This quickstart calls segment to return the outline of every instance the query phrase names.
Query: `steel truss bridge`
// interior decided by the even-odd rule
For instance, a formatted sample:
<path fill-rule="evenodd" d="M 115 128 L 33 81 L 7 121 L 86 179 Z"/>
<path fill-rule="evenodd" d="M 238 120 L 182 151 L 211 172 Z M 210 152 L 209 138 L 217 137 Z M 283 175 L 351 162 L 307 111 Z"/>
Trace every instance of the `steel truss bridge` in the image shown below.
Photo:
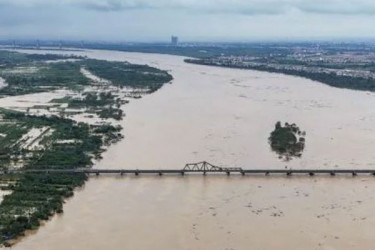
<path fill-rule="evenodd" d="M 180 169 L 101 169 L 83 168 L 61 169 L 56 168 L 44 169 L 11 169 L 0 171 L 0 175 L 9 174 L 41 173 L 48 174 L 84 174 L 89 175 L 112 174 L 118 174 L 122 175 L 131 174 L 137 176 L 141 174 L 155 174 L 159 175 L 170 174 L 177 174 L 181 175 L 190 174 L 224 174 L 229 175 L 233 174 L 246 175 L 284 175 L 288 176 L 295 175 L 306 175 L 313 176 L 318 174 L 334 176 L 338 174 L 356 176 L 360 174 L 367 175 L 375 175 L 375 169 L 253 169 L 231 168 L 219 167 L 211 164 L 203 160 L 202 162 L 186 164 L 184 168 Z"/>

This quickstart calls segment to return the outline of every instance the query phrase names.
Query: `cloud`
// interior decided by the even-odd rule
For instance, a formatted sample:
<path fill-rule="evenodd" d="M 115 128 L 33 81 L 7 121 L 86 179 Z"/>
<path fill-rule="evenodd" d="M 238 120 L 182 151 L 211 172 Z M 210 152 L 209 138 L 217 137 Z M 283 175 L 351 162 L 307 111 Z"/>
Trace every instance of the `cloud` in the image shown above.
<path fill-rule="evenodd" d="M 62 5 L 80 8 L 90 9 L 100 11 L 119 11 L 139 9 L 164 9 L 187 10 L 202 12 L 208 12 L 248 14 L 254 15 L 275 14 L 281 14 L 296 11 L 308 13 L 351 15 L 371 15 L 375 14 L 375 0 L 1 0 L 2 4 L 26 7 L 45 5 Z"/>
<path fill-rule="evenodd" d="M 346 38 L 368 38 L 375 34 L 374 3 L 362 0 L 229 0 L 91 0 L 0 0 L 0 39 L 56 39 L 122 41 L 168 41 L 171 34 L 178 35 L 182 41 L 250 41 L 266 39 Z"/>

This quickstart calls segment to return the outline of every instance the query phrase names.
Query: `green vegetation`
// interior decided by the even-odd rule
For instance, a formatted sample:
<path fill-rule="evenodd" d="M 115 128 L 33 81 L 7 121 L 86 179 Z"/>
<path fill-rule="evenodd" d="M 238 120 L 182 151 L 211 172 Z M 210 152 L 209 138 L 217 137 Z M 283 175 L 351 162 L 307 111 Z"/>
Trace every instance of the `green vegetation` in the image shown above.
<path fill-rule="evenodd" d="M 53 108 L 59 116 L 54 115 L 42 116 L 32 115 L 29 108 L 24 112 L 0 109 L 0 171 L 4 171 L 15 165 L 27 169 L 67 169 L 88 167 L 92 166 L 94 160 L 101 158 L 101 154 L 107 147 L 123 138 L 120 126 L 114 126 L 108 123 L 97 125 L 91 125 L 65 118 L 68 113 L 63 110 L 67 107 L 78 111 L 83 108 L 85 113 L 94 113 L 104 119 L 112 118 L 119 120 L 124 116 L 121 106 L 129 101 L 121 99 L 120 87 L 138 88 L 141 93 L 153 92 L 172 79 L 168 73 L 148 66 L 88 59 L 80 57 L 66 57 L 54 55 L 28 55 L 14 52 L 0 51 L 0 77 L 5 79 L 7 86 L 0 90 L 0 96 L 13 96 L 48 91 L 65 88 L 75 91 L 76 95 L 53 100 L 54 104 L 52 107 L 40 105 L 32 108 L 49 110 Z M 38 228 L 41 220 L 46 220 L 55 213 L 62 213 L 64 199 L 73 195 L 74 188 L 83 185 L 88 176 L 84 175 L 56 174 L 32 174 L 28 173 L 12 176 L 0 174 L 0 189 L 11 191 L 0 204 L 0 245 L 8 245 L 18 236 L 22 235 L 25 230 Z M 81 68 L 86 68 L 94 74 L 109 81 L 98 83 L 94 82 L 82 74 Z M 46 62 L 61 59 L 78 59 L 68 61 Z M 77 94 L 88 86 L 90 90 L 79 94 Z M 135 92 L 134 97 L 139 96 L 139 92 Z"/>
<path fill-rule="evenodd" d="M 49 127 L 53 132 L 51 135 L 43 139 L 42 143 L 47 146 L 46 149 L 30 158 L 30 162 L 24 167 L 29 168 L 59 168 L 84 167 L 92 164 L 91 155 L 97 155 L 102 152 L 102 146 L 115 142 L 122 138 L 121 132 L 121 127 L 115 127 L 107 124 L 103 125 L 89 125 L 85 123 L 78 123 L 72 120 L 62 118 L 55 116 L 48 117 L 44 116 L 37 116 L 27 115 L 20 112 L 8 111 L 2 115 L 5 120 L 13 123 L 19 126 L 30 128 Z M 73 141 L 69 143 L 59 143 L 62 141 Z M 19 145 L 15 144 L 15 145 L 19 151 Z M 7 139 L 9 135 L 4 138 Z"/>
<path fill-rule="evenodd" d="M 305 146 L 305 132 L 302 132 L 295 124 L 291 124 L 285 123 L 285 126 L 282 126 L 280 122 L 277 122 L 274 131 L 272 131 L 269 140 L 270 145 L 272 150 L 276 152 L 279 156 L 279 158 L 288 161 L 295 157 L 301 157 L 303 150 Z"/>
<path fill-rule="evenodd" d="M 123 117 L 123 112 L 122 110 L 117 108 L 113 108 L 111 105 L 109 108 L 104 108 L 98 112 L 97 113 L 99 117 L 105 119 L 112 118 L 116 120 L 121 120 Z"/>
<path fill-rule="evenodd" d="M 4 166 L 10 162 L 11 155 L 15 154 L 14 153 L 19 151 L 19 146 L 17 143 L 24 134 L 28 131 L 28 127 L 21 125 L 23 124 L 15 124 L 11 122 L 5 122 L 1 123 L 0 124 L 0 135 L 1 133 L 0 140 L 0 170 L 2 165 L 3 166 Z"/>
<path fill-rule="evenodd" d="M 92 165 L 92 156 L 99 156 L 102 151 L 102 147 L 117 141 L 122 138 L 121 132 L 121 127 L 116 127 L 109 125 L 89 125 L 85 123 L 78 123 L 72 120 L 62 118 L 55 116 L 48 117 L 44 116 L 33 116 L 18 112 L 6 110 L 1 110 L 0 114 L 3 116 L 3 120 L 13 125 L 14 129 L 6 133 L 2 140 L 7 143 L 8 155 L 18 158 L 30 151 L 20 147 L 20 143 L 16 143 L 29 129 L 34 128 L 48 127 L 53 131 L 51 135 L 45 136 L 40 143 L 44 145 L 45 150 L 36 151 L 32 151 L 33 155 L 23 159 L 25 162 L 25 168 L 62 168 L 83 167 Z M 8 162 L 3 162 L 2 166 L 5 167 L 10 163 L 10 157 L 8 157 Z M 22 131 L 17 129 L 22 127 Z"/>
<path fill-rule="evenodd" d="M 101 125 L 94 126 L 83 123 L 77 123 L 71 120 L 57 117 L 33 116 L 18 112 L 5 110 L 1 110 L 3 118 L 6 121 L 16 125 L 15 127 L 31 128 L 36 127 L 50 127 L 54 133 L 42 139 L 45 150 L 31 152 L 16 146 L 9 148 L 11 153 L 7 154 L 13 158 L 22 158 L 25 162 L 25 168 L 32 169 L 40 169 L 45 168 L 52 169 L 75 168 L 84 167 L 92 165 L 93 158 L 100 158 L 100 153 L 104 150 L 103 146 L 108 145 L 121 139 L 122 135 L 120 133 L 121 127 L 116 127 L 109 125 Z M 23 233 L 25 230 L 35 228 L 39 226 L 39 220 L 45 220 L 56 212 L 62 212 L 63 199 L 72 196 L 74 187 L 82 185 L 86 179 L 86 175 L 52 174 L 25 174 L 19 176 L 18 181 L 14 184 L 10 184 L 6 189 L 11 190 L 12 193 L 6 196 L 0 206 L 0 244 L 5 242 Z M 3 140 L 7 141 L 14 137 L 12 132 L 6 135 Z M 16 138 L 20 138 L 27 130 L 18 133 Z M 25 157 L 25 153 L 32 153 L 30 157 Z M 5 162 L 1 164 L 4 166 Z"/>
<path fill-rule="evenodd" d="M 7 84 L 8 85 L 0 90 L 0 95 L 5 96 L 10 96 L 49 91 L 64 87 L 75 89 L 81 85 L 86 85 L 90 82 L 80 72 L 80 67 L 74 62 L 67 62 L 45 63 L 48 61 L 72 59 L 81 60 L 83 57 L 70 56 L 48 55 L 41 55 L 25 54 L 7 51 L 0 51 L 0 77 L 4 78 Z"/>
<path fill-rule="evenodd" d="M 27 54 L 0 50 L 0 69 L 6 68 L 10 68 L 18 66 L 29 65 L 30 63 L 34 63 L 36 62 L 49 60 L 51 61 L 56 60 L 77 59 L 83 59 L 83 57 L 76 56 L 72 55 L 68 56 L 62 55 L 55 55 L 49 54 L 45 55 L 33 54 Z"/>
<path fill-rule="evenodd" d="M 272 67 L 265 65 L 261 65 L 255 66 L 247 64 L 246 65 L 238 64 L 240 65 L 230 64 L 225 64 L 219 65 L 208 60 L 196 59 L 186 59 L 185 62 L 206 65 L 220 66 L 222 67 L 237 68 L 250 69 L 268 72 L 275 73 L 280 73 L 290 75 L 298 76 L 302 77 L 323 83 L 333 87 L 349 89 L 357 90 L 370 91 L 375 91 L 375 80 L 370 78 L 348 76 L 342 75 L 338 75 L 332 72 L 333 73 L 320 72 L 322 73 L 304 71 L 289 69 L 281 69 Z"/>
<path fill-rule="evenodd" d="M 0 72 L 0 77 L 4 78 L 8 85 L 4 88 L 0 89 L 0 95 L 6 95 L 11 96 L 55 90 L 64 87 L 76 90 L 80 89 L 84 85 L 88 85 L 89 81 L 80 71 L 80 67 L 77 63 L 69 62 L 57 62 L 59 63 L 39 64 L 35 64 L 31 67 L 37 67 L 37 71 L 27 72 L 21 72 L 17 73 L 4 71 Z"/>
<path fill-rule="evenodd" d="M 82 99 L 75 99 L 73 98 L 68 101 L 69 106 L 67 107 L 76 108 L 81 108 L 83 107 L 87 108 L 92 107 L 101 107 L 115 104 L 116 103 L 121 104 L 121 100 L 119 98 L 115 99 L 115 96 L 110 92 L 103 92 L 99 93 L 91 92 L 85 92 L 87 93 L 83 93 L 84 98 Z"/>
<path fill-rule="evenodd" d="M 237 43 L 195 44 L 191 44 L 184 46 L 171 46 L 167 44 L 137 44 L 133 45 L 119 44 L 106 44 L 99 43 L 95 44 L 85 44 L 85 48 L 92 49 L 99 49 L 120 51 L 133 52 L 152 53 L 176 55 L 198 58 L 203 58 L 214 57 L 224 55 L 243 55 L 262 56 L 272 54 L 287 54 L 288 49 L 279 44 L 275 45 L 271 44 L 249 44 Z"/>
<path fill-rule="evenodd" d="M 280 69 L 275 69 L 263 66 L 256 67 L 247 67 L 249 68 L 257 70 L 270 72 L 277 73 L 281 73 L 291 75 L 298 76 L 317 81 L 321 82 L 333 87 L 343 88 L 357 90 L 371 91 L 375 91 L 375 82 L 373 79 L 356 77 L 346 76 L 340 76 L 333 73 L 317 73 L 301 71 L 294 70 Z"/>
<path fill-rule="evenodd" d="M 8 241 L 13 239 L 18 236 L 23 234 L 25 230 L 38 228 L 41 220 L 46 220 L 55 213 L 61 213 L 64 199 L 72 196 L 74 187 L 82 186 L 87 178 L 85 175 L 53 174 L 26 174 L 19 177 L 17 182 L 9 187 L 12 191 L 11 195 L 6 195 L 0 206 L 0 244 L 11 245 Z"/>
<path fill-rule="evenodd" d="M 136 65 L 123 62 L 112 62 L 101 60 L 85 59 L 81 57 L 50 55 L 30 55 L 13 52 L 4 51 L 0 51 L 0 77 L 4 78 L 8 86 L 0 89 L 0 96 L 11 96 L 50 91 L 63 88 L 75 90 L 82 90 L 84 86 L 90 85 L 91 81 L 81 73 L 81 68 L 84 67 L 99 77 L 109 80 L 115 86 L 124 87 L 141 88 L 153 92 L 160 88 L 163 84 L 172 80 L 172 76 L 166 72 L 146 65 Z M 47 63 L 46 60 L 59 60 L 61 59 L 78 59 L 75 61 L 59 61 L 52 63 Z"/>
<path fill-rule="evenodd" d="M 73 59 L 78 60 L 85 59 L 85 57 L 78 56 L 72 55 L 66 55 L 48 54 L 20 54 L 26 57 L 28 59 L 32 61 L 49 61 L 62 60 Z"/>
<path fill-rule="evenodd" d="M 172 76 L 166 72 L 155 68 L 150 67 L 146 65 L 137 65 L 131 64 L 124 62 L 111 62 L 98 60 L 94 60 L 90 59 L 82 62 L 82 65 L 91 72 L 99 77 L 111 81 L 113 85 L 121 87 L 128 87 L 149 89 L 151 93 L 160 88 L 163 84 L 172 80 Z"/>
<path fill-rule="evenodd" d="M 69 108 L 76 109 L 80 109 L 85 108 L 87 113 L 93 113 L 97 114 L 101 118 L 107 119 L 112 118 L 116 120 L 121 120 L 123 117 L 123 111 L 120 109 L 121 105 L 126 104 L 128 101 L 120 99 L 120 98 L 110 92 L 102 92 L 98 93 L 94 92 L 83 92 L 83 98 L 78 98 L 66 97 L 59 99 L 55 99 L 50 102 L 55 103 L 67 103 Z"/>

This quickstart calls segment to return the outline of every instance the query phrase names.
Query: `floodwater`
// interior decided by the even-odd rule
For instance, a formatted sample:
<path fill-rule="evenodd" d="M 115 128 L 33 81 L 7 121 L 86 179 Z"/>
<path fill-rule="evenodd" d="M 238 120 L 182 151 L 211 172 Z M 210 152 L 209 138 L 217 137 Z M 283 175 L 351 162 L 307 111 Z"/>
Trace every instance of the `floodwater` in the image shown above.
<path fill-rule="evenodd" d="M 65 90 L 57 90 L 51 92 L 37 93 L 29 94 L 21 96 L 11 96 L 5 97 L 0 99 L 0 107 L 5 108 L 16 110 L 24 111 L 28 108 L 32 108 L 33 106 L 44 105 L 52 106 L 52 104 L 48 102 L 55 98 L 61 98 L 71 93 L 71 91 Z"/>
<path fill-rule="evenodd" d="M 155 93 L 131 102 L 123 107 L 127 117 L 122 122 L 124 129 L 125 139 L 109 148 L 95 168 L 182 168 L 185 163 L 205 160 L 220 166 L 251 168 L 373 168 L 375 161 L 372 145 L 375 140 L 375 94 L 371 93 L 339 89 L 301 78 L 248 70 L 232 69 L 186 64 L 182 57 L 165 55 L 117 52 L 113 51 L 87 51 L 73 53 L 101 59 L 118 60 L 147 64 L 171 71 L 175 80 Z M 182 249 L 373 249 L 375 235 L 374 198 L 375 180 L 371 177 L 324 177 L 204 176 L 124 176 L 93 177 L 64 205 L 64 214 L 55 216 L 36 232 L 22 239 L 14 248 L 31 250 L 104 249 L 151 249 L 155 250 Z M 306 147 L 302 157 L 287 163 L 281 161 L 270 149 L 267 139 L 275 124 L 279 120 L 283 122 L 295 123 L 306 132 Z"/>
<path fill-rule="evenodd" d="M 0 77 L 0 89 L 1 89 L 7 86 L 6 81 L 5 83 L 5 79 Z"/>
<path fill-rule="evenodd" d="M 10 192 L 2 190 L 0 190 L 0 201 L 1 203 L 5 195 L 9 194 Z"/>

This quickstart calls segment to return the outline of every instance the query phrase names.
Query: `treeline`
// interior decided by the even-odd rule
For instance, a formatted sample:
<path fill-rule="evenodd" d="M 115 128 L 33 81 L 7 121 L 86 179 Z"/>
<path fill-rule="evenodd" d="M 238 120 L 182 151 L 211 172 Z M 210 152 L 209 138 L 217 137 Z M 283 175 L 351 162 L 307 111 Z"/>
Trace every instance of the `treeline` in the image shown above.
<path fill-rule="evenodd" d="M 66 97 L 58 99 L 54 99 L 50 102 L 55 103 L 67 103 L 69 108 L 76 109 L 80 109 L 85 108 L 87 113 L 93 113 L 97 114 L 101 118 L 106 119 L 111 118 L 116 120 L 120 120 L 124 117 L 123 112 L 120 108 L 122 104 L 129 102 L 127 100 L 123 100 L 110 92 L 99 92 L 101 93 L 93 92 L 83 92 L 83 98 L 78 98 Z"/>
<path fill-rule="evenodd" d="M 1 110 L 0 114 L 2 115 L 4 120 L 12 122 L 14 124 L 21 124 L 27 127 L 49 127 L 53 130 L 53 134 L 42 140 L 45 147 L 43 151 L 30 152 L 34 155 L 27 159 L 25 168 L 30 169 L 53 169 L 76 168 L 91 166 L 93 158 L 100 158 L 105 146 L 120 140 L 122 136 L 120 133 L 122 127 L 115 127 L 109 124 L 103 125 L 89 125 L 85 123 L 78 123 L 74 121 L 54 116 L 53 117 L 25 115 L 24 113 L 6 110 Z M 83 185 L 87 177 L 83 174 L 78 175 L 64 174 L 23 174 L 18 176 L 18 181 L 10 183 L 6 189 L 11 190 L 11 194 L 5 196 L 0 206 L 0 244 L 10 244 L 11 240 L 22 234 L 28 229 L 34 229 L 38 227 L 41 220 L 46 220 L 56 212 L 61 213 L 63 210 L 63 205 L 64 199 L 73 195 L 73 188 Z M 19 156 L 24 152 L 16 151 L 9 155 L 14 158 Z"/>
<path fill-rule="evenodd" d="M 52 135 L 42 143 L 46 145 L 46 149 L 39 155 L 35 155 L 33 160 L 26 164 L 25 168 L 62 168 L 85 167 L 92 164 L 92 156 L 99 156 L 102 151 L 102 145 L 117 141 L 123 137 L 120 132 L 122 128 L 109 125 L 90 125 L 82 122 L 78 123 L 72 120 L 54 116 L 49 117 L 45 116 L 35 116 L 13 111 L 2 112 L 3 119 L 14 122 L 16 124 L 22 124 L 28 128 L 35 127 L 50 127 L 53 131 Z M 75 143 L 60 143 L 60 141 L 72 141 Z M 102 130 L 99 129 L 103 126 Z"/>
<path fill-rule="evenodd" d="M 303 77 L 309 79 L 323 83 L 333 87 L 343 88 L 356 90 L 369 91 L 375 91 L 375 79 L 346 76 L 341 76 L 334 73 L 315 73 L 303 71 L 280 69 L 274 69 L 267 67 L 251 67 L 252 69 L 269 72 L 286 74 L 291 75 Z"/>
<path fill-rule="evenodd" d="M 38 64 L 29 67 L 37 67 L 36 72 L 26 73 L 9 73 L 6 71 L 0 72 L 0 77 L 4 78 L 7 84 L 8 85 L 0 90 L 0 95 L 13 96 L 34 93 L 49 91 L 64 87 L 77 90 L 90 83 L 90 82 L 80 71 L 80 65 L 73 62 L 57 62 L 59 63 L 42 64 Z"/>
<path fill-rule="evenodd" d="M 294 70 L 284 69 L 277 69 L 266 66 L 253 66 L 245 65 L 247 66 L 233 65 L 219 65 L 211 63 L 206 60 L 196 60 L 186 59 L 185 62 L 206 65 L 225 67 L 233 68 L 250 69 L 269 72 L 274 73 L 280 73 L 290 75 L 303 77 L 309 79 L 323 83 L 333 87 L 343 88 L 356 90 L 369 91 L 375 91 L 375 80 L 373 79 L 357 77 L 345 76 L 338 75 L 334 73 L 315 73 L 311 72 Z"/>
<path fill-rule="evenodd" d="M 0 77 L 4 78 L 8 85 L 0 90 L 0 95 L 7 96 L 11 96 L 50 91 L 62 88 L 67 88 L 79 91 L 82 87 L 93 83 L 81 73 L 81 68 L 85 67 L 94 74 L 100 77 L 111 81 L 113 85 L 121 87 L 129 87 L 147 89 L 153 92 L 160 88 L 164 84 L 172 80 L 172 76 L 166 72 L 146 65 L 137 65 L 124 62 L 111 62 L 102 60 L 84 59 L 82 57 L 51 55 L 38 55 L 30 54 L 30 55 L 14 52 L 0 51 Z M 70 61 L 47 63 L 45 62 L 49 60 L 70 59 L 68 58 L 81 59 L 74 62 Z M 32 68 L 32 72 L 27 72 L 27 68 Z M 14 71 L 8 69 L 18 69 Z"/>
<path fill-rule="evenodd" d="M 9 195 L 6 195 L 0 206 L 0 244 L 7 246 L 11 245 L 8 241 L 16 237 L 24 234 L 25 230 L 34 229 L 38 228 L 41 220 L 46 220 L 55 213 L 63 213 L 63 207 L 64 199 L 73 195 L 73 188 L 83 185 L 87 177 L 83 174 L 26 174 L 21 176 L 16 184 L 12 184 L 10 188 L 13 192 Z"/>
<path fill-rule="evenodd" d="M 266 56 L 271 54 L 286 55 L 290 49 L 279 44 L 272 45 L 272 44 L 264 45 L 266 44 L 250 44 L 232 43 L 234 44 L 225 43 L 223 44 L 212 44 L 208 45 L 202 44 L 198 44 L 187 46 L 172 46 L 164 44 L 138 44 L 134 45 L 114 44 L 86 44 L 84 48 L 95 49 L 99 49 L 121 51 L 132 52 L 153 53 L 175 55 L 198 58 L 207 58 L 224 55 L 230 56 L 231 55 L 237 55 Z"/>
<path fill-rule="evenodd" d="M 89 59 L 82 61 L 83 66 L 95 75 L 101 78 L 111 81 L 113 85 L 122 87 L 145 88 L 149 89 L 153 92 L 158 89 L 164 84 L 172 80 L 172 76 L 165 71 L 160 70 L 146 65 L 140 65 L 130 64 L 126 62 L 112 62 L 100 60 Z"/>
<path fill-rule="evenodd" d="M 10 51 L 0 50 L 0 69 L 2 68 L 6 68 L 18 66 L 23 66 L 26 64 L 37 63 L 35 62 L 45 61 L 71 59 L 83 59 L 83 57 L 71 55 L 67 55 L 45 54 L 29 54 L 21 53 Z"/>

